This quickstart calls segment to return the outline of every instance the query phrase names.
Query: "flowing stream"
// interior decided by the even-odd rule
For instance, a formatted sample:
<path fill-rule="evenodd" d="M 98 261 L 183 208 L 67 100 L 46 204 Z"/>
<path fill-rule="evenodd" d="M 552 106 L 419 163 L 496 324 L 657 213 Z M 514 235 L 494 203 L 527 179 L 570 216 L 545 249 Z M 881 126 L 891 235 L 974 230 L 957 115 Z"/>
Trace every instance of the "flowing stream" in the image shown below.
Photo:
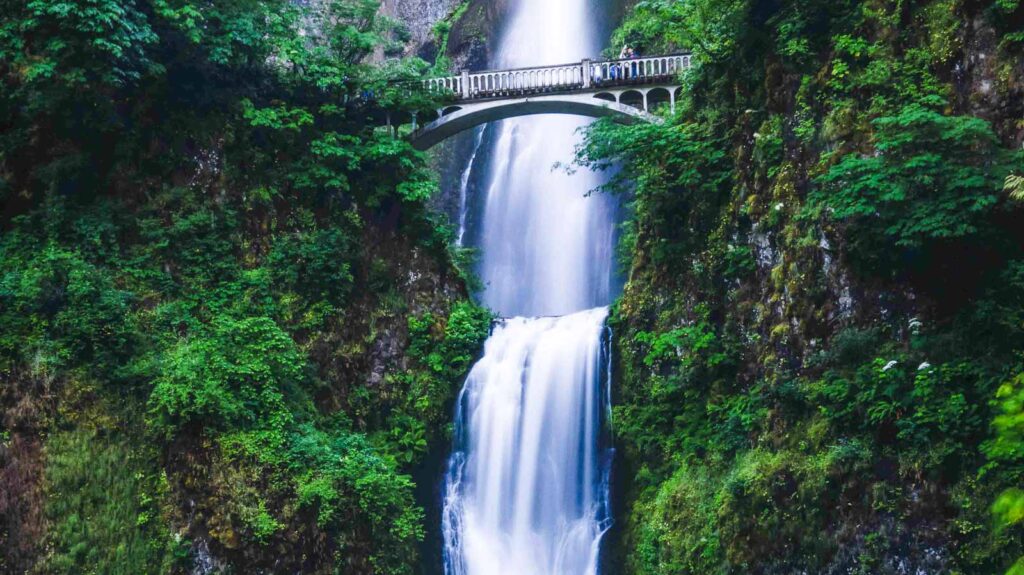
<path fill-rule="evenodd" d="M 610 458 L 601 434 L 608 401 L 606 315 L 615 290 L 612 268 L 616 206 L 606 195 L 586 196 L 599 182 L 597 175 L 583 170 L 570 175 L 552 166 L 570 159 L 586 120 L 569 116 L 529 116 L 495 124 L 491 138 L 478 139 L 461 182 L 464 194 L 475 165 L 487 165 L 481 177 L 478 232 L 473 243 L 482 250 L 478 272 L 484 284 L 482 302 L 503 316 L 486 344 L 483 357 L 471 370 L 457 403 L 455 448 L 448 465 L 442 518 L 445 570 L 448 575 L 596 575 L 601 538 L 608 526 L 608 466 Z M 568 62 L 598 55 L 600 45 L 592 0 L 517 0 L 491 65 L 503 68 Z M 465 229 L 466 201 L 460 207 L 460 243 Z M 477 162 L 477 154 L 491 161 Z"/>

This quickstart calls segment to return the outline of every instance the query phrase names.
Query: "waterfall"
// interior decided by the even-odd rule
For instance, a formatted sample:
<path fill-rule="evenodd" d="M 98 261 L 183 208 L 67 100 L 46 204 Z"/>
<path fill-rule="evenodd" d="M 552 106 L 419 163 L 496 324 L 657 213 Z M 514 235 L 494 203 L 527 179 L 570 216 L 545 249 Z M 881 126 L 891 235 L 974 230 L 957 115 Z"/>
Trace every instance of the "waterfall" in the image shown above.
<path fill-rule="evenodd" d="M 468 206 L 468 198 L 470 178 L 476 163 L 476 158 L 482 143 L 483 135 L 483 128 L 478 128 L 475 132 L 472 152 L 466 165 L 460 177 L 459 211 L 458 216 L 458 229 L 455 244 L 460 247 L 463 245 L 467 222 Z"/>
<path fill-rule="evenodd" d="M 445 567 L 447 575 L 596 575 L 600 542 L 608 526 L 608 462 L 601 436 L 608 399 L 607 356 L 605 319 L 615 288 L 612 269 L 616 207 L 612 197 L 586 194 L 600 182 L 596 174 L 583 170 L 570 174 L 552 167 L 571 158 L 585 120 L 569 116 L 534 116 L 503 121 L 495 126 L 492 137 L 477 145 L 473 155 L 490 158 L 490 162 L 470 162 L 463 174 L 463 192 L 475 164 L 487 165 L 482 181 L 476 244 L 482 255 L 477 269 L 484 285 L 482 302 L 505 318 L 497 323 L 480 360 L 472 369 L 457 402 L 455 446 L 446 475 L 442 521 Z M 589 0 L 519 0 L 499 41 L 494 66 L 509 67 L 562 63 L 598 55 L 600 44 L 592 14 L 599 11 Z M 464 224 L 465 204 L 460 203 L 460 224 Z"/>
<path fill-rule="evenodd" d="M 584 170 L 571 175 L 553 168 L 555 163 L 571 160 L 579 129 L 591 121 L 573 116 L 551 115 L 506 120 L 497 125 L 491 173 L 487 175 L 480 223 L 482 232 L 479 244 L 482 256 L 478 272 L 485 286 L 484 302 L 501 315 L 560 315 L 608 304 L 612 296 L 614 208 L 612 199 L 604 195 L 585 196 L 599 182 L 597 174 Z M 502 68 L 566 63 L 597 55 L 601 47 L 591 15 L 597 11 L 589 0 L 521 0 L 499 45 L 496 65 Z"/>
<path fill-rule="evenodd" d="M 449 574 L 556 575 L 596 573 L 599 540 L 606 527 L 607 472 L 597 440 L 604 403 L 602 335 L 607 308 L 598 308 L 556 318 L 517 318 L 501 321 L 485 346 L 484 356 L 473 368 L 459 399 L 458 431 L 466 441 L 451 461 L 443 526 L 449 558 Z"/>

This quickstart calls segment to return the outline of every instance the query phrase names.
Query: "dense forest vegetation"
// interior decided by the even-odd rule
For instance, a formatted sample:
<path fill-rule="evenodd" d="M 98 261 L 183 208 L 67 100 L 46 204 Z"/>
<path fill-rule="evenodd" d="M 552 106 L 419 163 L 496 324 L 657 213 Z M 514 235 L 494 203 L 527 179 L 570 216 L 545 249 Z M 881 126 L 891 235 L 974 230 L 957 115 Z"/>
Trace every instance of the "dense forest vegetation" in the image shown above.
<path fill-rule="evenodd" d="M 632 213 L 624 232 L 623 259 L 631 277 L 613 319 L 619 358 L 614 426 L 621 447 L 618 477 L 624 493 L 611 571 L 630 574 L 901 573 L 997 574 L 1006 572 L 1024 552 L 1024 442 L 1024 187 L 1024 4 L 1014 1 L 643 0 L 616 32 L 614 46 L 629 44 L 648 54 L 691 48 L 699 64 L 686 74 L 680 111 L 663 126 L 597 124 L 577 153 L 582 164 L 618 168 L 607 189 L 628 196 Z"/>
<path fill-rule="evenodd" d="M 412 573 L 424 534 L 424 509 L 412 482 L 431 448 L 447 447 L 452 398 L 489 328 L 490 314 L 470 303 L 446 225 L 424 207 L 437 185 L 422 156 L 380 126 L 374 110 L 412 106 L 393 81 L 418 76 L 424 62 L 392 59 L 387 66 L 366 64 L 372 51 L 390 52 L 402 33 L 365 0 L 336 0 L 304 6 L 285 0 L 2 0 L 0 4 L 0 397 L 0 573 L 142 573 L 199 572 Z"/>
<path fill-rule="evenodd" d="M 399 55 L 406 32 L 368 0 L 0 0 L 0 573 L 285 573 L 403 574 L 423 571 L 438 456 L 449 446 L 452 400 L 490 328 L 491 314 L 470 302 L 466 257 L 451 247 L 451 225 L 427 206 L 439 188 L 427 159 L 381 125 L 382 112 L 430 105 L 399 87 L 429 64 Z M 621 194 L 630 214 L 622 229 L 621 261 L 629 280 L 611 318 L 615 342 L 616 527 L 605 540 L 609 574 L 1024 574 L 1024 4 L 1019 0 L 642 0 L 631 7 L 611 43 L 651 53 L 692 49 L 695 67 L 684 74 L 680 104 L 663 125 L 595 123 L 577 152 L 577 161 L 613 174 L 603 192 Z M 443 69 L 449 32 L 482 7 L 472 0 L 435 28 Z"/>

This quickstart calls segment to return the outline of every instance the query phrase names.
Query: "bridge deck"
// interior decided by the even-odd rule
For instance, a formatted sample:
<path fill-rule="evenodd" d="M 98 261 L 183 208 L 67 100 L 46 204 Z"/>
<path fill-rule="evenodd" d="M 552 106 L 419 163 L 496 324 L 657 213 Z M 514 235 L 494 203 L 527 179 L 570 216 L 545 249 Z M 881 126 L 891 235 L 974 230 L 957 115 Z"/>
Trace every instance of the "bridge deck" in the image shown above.
<path fill-rule="evenodd" d="M 460 75 L 429 79 L 422 82 L 422 88 L 444 97 L 447 103 L 436 111 L 438 118 L 423 127 L 417 127 L 416 114 L 412 114 L 413 132 L 410 137 L 414 147 L 424 150 L 453 135 L 483 123 L 532 114 L 570 114 L 597 118 L 610 116 L 623 123 L 642 121 L 659 123 L 663 120 L 651 112 L 652 106 L 667 105 L 673 111 L 679 86 L 678 75 L 692 65 L 690 53 L 672 55 L 601 61 L 583 60 L 577 63 L 471 73 L 464 70 Z"/>
<path fill-rule="evenodd" d="M 583 60 L 581 62 L 548 66 L 476 72 L 463 71 L 461 75 L 427 79 L 423 86 L 431 91 L 452 94 L 458 102 L 466 102 L 540 94 L 565 93 L 588 91 L 598 91 L 605 88 L 619 88 L 639 84 L 662 82 L 673 79 L 692 64 L 689 52 L 672 55 L 601 61 Z"/>

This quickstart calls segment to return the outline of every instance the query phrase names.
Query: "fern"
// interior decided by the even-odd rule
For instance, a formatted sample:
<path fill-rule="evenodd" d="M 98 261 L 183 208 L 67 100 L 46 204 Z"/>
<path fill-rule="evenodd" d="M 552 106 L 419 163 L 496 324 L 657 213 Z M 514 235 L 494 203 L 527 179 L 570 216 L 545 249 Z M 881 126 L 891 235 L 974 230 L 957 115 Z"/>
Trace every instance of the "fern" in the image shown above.
<path fill-rule="evenodd" d="M 1004 185 L 1004 189 L 1009 195 L 1011 199 L 1018 201 L 1024 201 L 1024 176 L 1012 174 L 1007 176 Z"/>

